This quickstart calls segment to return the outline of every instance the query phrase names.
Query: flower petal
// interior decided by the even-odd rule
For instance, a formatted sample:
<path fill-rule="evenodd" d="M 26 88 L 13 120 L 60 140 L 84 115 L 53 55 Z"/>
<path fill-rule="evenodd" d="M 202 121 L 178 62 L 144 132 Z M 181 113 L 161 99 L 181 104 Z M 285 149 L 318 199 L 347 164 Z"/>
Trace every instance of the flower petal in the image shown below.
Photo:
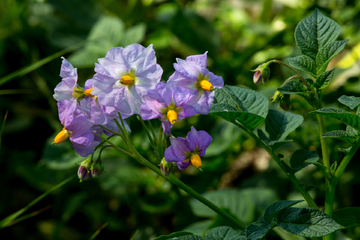
<path fill-rule="evenodd" d="M 191 149 L 187 146 L 187 140 L 183 138 L 179 137 L 177 138 L 170 138 L 171 144 L 171 146 L 166 149 L 165 152 L 165 157 L 166 161 L 171 162 L 178 162 L 186 160 L 187 156 L 185 156 L 189 153 L 191 153 Z"/>
<path fill-rule="evenodd" d="M 199 155 L 200 157 L 204 155 L 207 147 L 209 146 L 212 141 L 212 137 L 205 131 L 199 130 L 201 131 L 197 131 L 194 127 L 191 127 L 191 131 L 187 134 L 187 139 L 186 137 L 187 143 L 187 144 L 190 148 L 192 152 L 196 150 L 198 150 L 200 151 Z"/>

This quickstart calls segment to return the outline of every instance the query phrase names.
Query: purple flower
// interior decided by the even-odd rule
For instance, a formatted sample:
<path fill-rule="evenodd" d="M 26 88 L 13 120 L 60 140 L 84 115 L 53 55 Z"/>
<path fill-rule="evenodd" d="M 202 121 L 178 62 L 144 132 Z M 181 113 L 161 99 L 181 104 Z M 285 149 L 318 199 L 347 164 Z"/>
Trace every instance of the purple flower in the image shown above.
<path fill-rule="evenodd" d="M 201 55 L 195 55 L 187 57 L 186 60 L 176 59 L 178 63 L 174 63 L 174 67 L 176 71 L 171 75 L 168 82 L 177 85 L 183 86 L 188 88 L 192 90 L 192 97 L 189 104 L 194 106 L 197 112 L 201 114 L 208 114 L 215 95 L 214 88 L 222 88 L 224 84 L 222 77 L 215 75 L 206 68 L 207 62 L 207 52 Z"/>
<path fill-rule="evenodd" d="M 114 107 L 118 111 L 126 115 L 140 114 L 140 107 L 143 102 L 142 97 L 146 94 L 148 90 L 155 88 L 156 84 L 160 81 L 163 70 L 156 62 L 155 52 L 150 44 L 150 47 L 145 48 L 139 44 L 132 44 L 124 48 L 120 47 L 110 49 L 104 58 L 98 59 L 99 64 L 95 64 L 95 71 L 97 72 L 93 79 L 94 89 L 91 93 L 97 96 L 101 105 Z"/>
<path fill-rule="evenodd" d="M 58 102 L 59 118 L 61 122 L 64 127 L 62 131 L 55 137 L 54 142 L 55 144 L 59 144 L 69 138 L 74 148 L 80 155 L 84 157 L 88 156 L 90 152 L 82 149 L 88 147 L 93 143 L 94 137 L 93 133 L 92 128 L 94 124 L 88 117 L 86 113 L 79 109 L 76 102 L 71 102 L 67 100 L 63 100 Z"/>
<path fill-rule="evenodd" d="M 79 87 L 77 84 L 78 77 L 77 73 L 77 69 L 72 66 L 63 56 L 62 59 L 62 63 L 61 67 L 60 76 L 62 77 L 62 81 L 54 88 L 55 93 L 53 96 L 55 100 L 60 101 L 62 100 L 75 101 L 82 98 L 84 94 L 84 89 Z"/>
<path fill-rule="evenodd" d="M 191 96 L 191 94 L 189 90 L 183 87 L 177 86 L 167 83 L 160 82 L 157 85 L 155 90 L 149 90 L 147 94 L 144 97 L 144 102 L 141 108 L 141 116 L 144 120 L 148 120 L 158 118 L 162 123 L 164 131 L 167 135 L 170 135 L 170 130 L 175 122 L 179 121 L 184 118 L 192 116 L 198 113 L 196 111 L 193 106 L 187 105 L 187 103 Z"/>
<path fill-rule="evenodd" d="M 170 138 L 171 144 L 172 145 L 165 150 L 165 158 L 167 162 L 175 162 L 180 170 L 183 170 L 188 167 L 191 163 L 194 167 L 199 168 L 201 167 L 201 157 L 204 155 L 207 148 L 211 142 L 212 138 L 207 132 L 203 131 L 198 131 L 193 127 L 191 127 L 191 131 L 187 135 L 186 139 L 181 137 L 175 138 Z"/>

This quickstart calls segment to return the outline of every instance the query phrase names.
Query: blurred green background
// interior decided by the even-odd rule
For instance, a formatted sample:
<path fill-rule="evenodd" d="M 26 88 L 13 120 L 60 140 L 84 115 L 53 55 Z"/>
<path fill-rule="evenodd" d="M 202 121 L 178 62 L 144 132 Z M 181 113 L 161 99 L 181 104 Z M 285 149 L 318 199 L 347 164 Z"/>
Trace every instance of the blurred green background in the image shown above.
<path fill-rule="evenodd" d="M 331 67 L 338 67 L 331 85 L 324 91 L 324 106 L 341 107 L 336 99 L 344 94 L 359 96 L 360 54 L 360 1 L 352 0 L 196 0 L 135 0 L 125 1 L 103 0 L 37 0 L 0 0 L 0 124 L 4 121 L 6 110 L 8 115 L 1 137 L 0 164 L 0 220 L 25 206 L 42 193 L 77 172 L 76 164 L 84 159 L 78 156 L 67 141 L 55 147 L 50 145 L 55 135 L 61 128 L 58 118 L 56 102 L 52 97 L 54 87 L 62 80 L 59 76 L 62 54 L 78 69 L 80 85 L 93 76 L 94 63 L 112 47 L 125 46 L 136 42 L 146 46 L 153 44 L 158 62 L 164 70 L 163 79 L 167 79 L 174 71 L 173 64 L 176 58 L 185 59 L 188 55 L 208 53 L 208 68 L 217 75 L 222 76 L 226 84 L 247 87 L 257 90 L 270 98 L 283 81 L 292 74 L 278 65 L 271 65 L 271 81 L 259 87 L 252 83 L 252 69 L 269 59 L 285 59 L 300 54 L 295 42 L 293 33 L 298 22 L 312 13 L 316 7 L 341 25 L 342 31 L 339 39 L 350 39 L 344 51 L 330 63 Z M 14 239 L 89 239 L 103 224 L 108 223 L 97 238 L 102 239 L 115 236 L 119 239 L 128 239 L 138 230 L 135 239 L 149 239 L 176 231 L 185 230 L 202 235 L 208 228 L 230 224 L 154 173 L 108 147 L 102 154 L 106 172 L 99 178 L 80 183 L 74 179 L 39 202 L 24 214 L 35 213 L 32 217 L 0 230 L 0 237 L 9 236 Z M 191 167 L 183 171 L 175 170 L 174 174 L 197 191 L 227 209 L 245 224 L 257 220 L 267 206 L 278 200 L 293 199 L 303 199 L 264 150 L 260 149 L 254 141 L 230 123 L 212 116 L 198 116 L 178 122 L 173 128 L 172 135 L 185 137 L 191 126 L 208 131 L 214 140 L 203 159 L 203 173 Z M 320 152 L 315 117 L 308 114 L 310 107 L 302 98 L 292 97 L 294 112 L 304 115 L 305 121 L 289 138 L 295 141 L 278 150 L 287 158 L 296 149 L 303 148 Z M 336 194 L 336 208 L 358 206 L 360 199 L 355 193 L 360 186 L 359 156 L 355 156 L 341 179 Z M 310 192 L 320 207 L 324 204 L 324 180 L 316 168 L 310 166 L 296 174 L 303 184 L 318 186 Z M 129 118 L 133 145 L 146 157 L 156 164 L 156 159 L 136 118 Z M 336 140 L 327 140 L 331 150 L 332 162 L 341 160 L 343 155 L 337 148 L 348 146 Z M 26 67 L 65 49 L 63 53 L 33 71 Z M 360 228 L 351 228 L 338 234 L 338 239 L 344 239 L 344 233 L 354 239 L 360 239 Z M 343 125 L 334 120 L 326 119 L 326 130 L 344 129 Z M 12 78 L 7 75 L 25 67 L 19 76 Z M 266 239 L 280 239 L 273 231 Z M 160 125 L 158 121 L 152 121 L 157 129 Z M 277 103 L 272 103 L 271 108 L 278 108 Z M 282 239 L 292 239 L 289 235 Z"/>

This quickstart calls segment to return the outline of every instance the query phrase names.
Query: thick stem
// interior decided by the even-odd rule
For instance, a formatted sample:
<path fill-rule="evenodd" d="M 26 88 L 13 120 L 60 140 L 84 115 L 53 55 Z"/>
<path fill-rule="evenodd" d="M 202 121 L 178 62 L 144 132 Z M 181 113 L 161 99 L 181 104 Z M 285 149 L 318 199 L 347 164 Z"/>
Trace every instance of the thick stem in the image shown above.
<path fill-rule="evenodd" d="M 311 208 L 319 209 L 317 205 L 310 195 L 309 194 L 299 182 L 295 175 L 293 173 L 289 173 L 282 163 L 281 159 L 275 154 L 273 152 L 269 147 L 265 144 L 252 132 L 242 126 L 243 125 L 238 124 L 238 126 L 246 132 L 258 142 L 269 154 L 276 162 L 296 187 L 302 195 L 308 204 Z"/>
<path fill-rule="evenodd" d="M 330 167 L 331 167 L 330 164 L 329 153 L 328 146 L 327 146 L 325 138 L 324 138 L 320 136 L 320 141 L 322 153 L 322 156 L 324 167 L 325 165 L 329 172 L 331 172 Z M 318 115 L 316 115 L 319 127 L 319 135 L 321 135 L 325 133 L 325 130 L 323 118 L 322 116 L 317 114 Z"/>

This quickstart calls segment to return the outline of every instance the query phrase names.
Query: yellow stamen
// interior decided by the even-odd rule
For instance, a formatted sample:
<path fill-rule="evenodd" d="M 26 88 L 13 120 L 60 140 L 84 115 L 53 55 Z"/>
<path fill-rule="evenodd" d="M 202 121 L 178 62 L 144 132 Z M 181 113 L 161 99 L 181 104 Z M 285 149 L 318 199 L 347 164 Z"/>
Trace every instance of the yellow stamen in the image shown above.
<path fill-rule="evenodd" d="M 204 90 L 209 91 L 213 91 L 214 89 L 213 85 L 208 81 L 206 80 L 202 80 L 200 83 L 200 87 Z"/>
<path fill-rule="evenodd" d="M 132 83 L 133 83 L 134 80 L 131 76 L 127 75 L 122 77 L 121 76 L 120 82 L 121 84 L 128 85 Z"/>
<path fill-rule="evenodd" d="M 167 117 L 170 123 L 173 124 L 176 122 L 177 122 L 178 118 L 177 116 L 177 112 L 173 110 L 169 110 L 167 113 Z"/>
<path fill-rule="evenodd" d="M 71 133 L 72 132 L 67 131 L 65 128 L 65 126 L 57 135 L 54 140 L 54 144 L 56 145 L 63 142 L 68 138 L 70 137 Z"/>
<path fill-rule="evenodd" d="M 190 161 L 193 166 L 198 169 L 201 168 L 202 164 L 200 156 L 197 154 L 193 155 L 192 154 Z"/>
<path fill-rule="evenodd" d="M 91 94 L 91 91 L 95 88 L 89 88 L 91 89 L 86 89 L 84 92 L 85 96 L 91 97 L 95 97 L 95 96 Z"/>

